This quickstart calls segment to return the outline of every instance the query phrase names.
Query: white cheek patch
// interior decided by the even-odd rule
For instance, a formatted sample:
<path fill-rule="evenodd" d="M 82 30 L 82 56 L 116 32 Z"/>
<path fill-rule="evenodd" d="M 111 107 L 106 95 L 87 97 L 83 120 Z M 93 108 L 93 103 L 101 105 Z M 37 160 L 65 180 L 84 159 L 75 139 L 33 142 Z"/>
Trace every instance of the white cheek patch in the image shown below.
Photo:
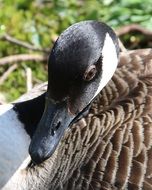
<path fill-rule="evenodd" d="M 112 40 L 109 34 L 107 33 L 105 38 L 104 45 L 102 51 L 102 57 L 103 55 L 102 64 L 102 74 L 98 89 L 97 90 L 93 98 L 91 99 L 95 99 L 94 98 L 106 85 L 112 77 L 117 67 L 118 62 L 117 51 L 116 53 L 116 48 L 113 41 Z"/>

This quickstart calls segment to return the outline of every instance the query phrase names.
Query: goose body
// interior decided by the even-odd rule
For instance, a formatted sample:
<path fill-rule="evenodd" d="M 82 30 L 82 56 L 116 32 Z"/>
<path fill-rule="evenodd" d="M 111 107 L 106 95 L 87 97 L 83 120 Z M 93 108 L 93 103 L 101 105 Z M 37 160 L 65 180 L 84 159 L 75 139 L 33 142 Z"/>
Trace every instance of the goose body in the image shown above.
<path fill-rule="evenodd" d="M 46 106 L 45 93 L 31 100 L 25 96 L 24 101 L 0 107 L 0 139 L 3 146 L 0 146 L 0 155 L 5 154 L 9 162 L 6 166 L 6 159 L 1 155 L 0 165 L 5 167 L 0 167 L 0 188 L 4 190 L 26 190 L 30 189 L 35 190 L 39 189 L 64 190 L 101 189 L 105 190 L 122 189 L 143 189 L 145 190 L 152 189 L 152 171 L 151 167 L 152 163 L 152 95 L 152 84 L 151 80 L 152 68 L 152 50 L 148 49 L 121 53 L 120 58 L 119 65 L 111 81 L 101 91 L 99 95 L 94 99 L 99 88 L 97 88 L 91 98 L 91 106 L 87 113 L 81 115 L 70 128 L 66 130 L 58 145 L 51 149 L 51 156 L 47 157 L 45 151 L 40 153 L 39 147 L 46 150 L 47 146 L 38 142 L 36 134 L 41 128 L 41 123 L 40 118 L 42 117 L 44 108 Z M 14 130 L 14 133 L 8 133 L 8 129 L 12 131 L 11 126 Z M 61 95 L 55 90 L 55 97 Z M 31 157 L 36 164 L 30 164 Z M 77 110 L 70 107 L 71 113 Z M 38 151 L 38 159 L 35 157 L 36 151 Z M 52 133 L 51 143 L 54 137 Z M 44 138 L 40 134 L 40 140 Z M 34 144 L 37 150 L 33 149 Z M 32 147 L 29 152 L 29 146 Z M 42 91 L 40 86 L 39 91 Z"/>

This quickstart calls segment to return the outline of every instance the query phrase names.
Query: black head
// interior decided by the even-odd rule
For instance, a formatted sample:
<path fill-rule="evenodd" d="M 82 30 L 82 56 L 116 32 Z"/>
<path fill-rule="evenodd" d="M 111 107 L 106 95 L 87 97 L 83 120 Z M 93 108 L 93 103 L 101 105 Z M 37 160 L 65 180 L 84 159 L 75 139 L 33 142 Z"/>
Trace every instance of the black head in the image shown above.
<path fill-rule="evenodd" d="M 49 57 L 49 84 L 48 89 L 49 97 L 54 101 L 60 102 L 63 100 L 67 99 L 70 112 L 73 114 L 80 112 L 93 98 L 100 84 L 102 77 L 103 68 L 103 63 L 106 57 L 112 60 L 108 63 L 106 63 L 109 70 L 114 66 L 113 73 L 116 67 L 118 56 L 118 47 L 117 38 L 111 28 L 103 23 L 95 21 L 85 21 L 73 25 L 66 30 L 60 35 L 53 48 Z M 103 51 L 104 45 L 107 45 L 106 49 L 104 53 Z M 112 76 L 109 76 L 106 81 L 108 82 Z M 106 44 L 106 39 L 109 44 Z"/>
<path fill-rule="evenodd" d="M 63 32 L 56 41 L 49 57 L 48 65 L 49 64 L 48 70 L 49 74 L 48 82 L 49 82 L 46 99 L 46 104 L 44 113 L 37 130 L 32 140 L 30 147 L 30 153 L 32 158 L 35 162 L 39 163 L 51 156 L 59 142 L 65 130 L 71 123 L 85 108 L 90 103 L 109 81 L 113 75 L 117 66 L 119 49 L 116 35 L 110 27 L 103 23 L 95 21 L 85 21 L 73 25 Z"/>

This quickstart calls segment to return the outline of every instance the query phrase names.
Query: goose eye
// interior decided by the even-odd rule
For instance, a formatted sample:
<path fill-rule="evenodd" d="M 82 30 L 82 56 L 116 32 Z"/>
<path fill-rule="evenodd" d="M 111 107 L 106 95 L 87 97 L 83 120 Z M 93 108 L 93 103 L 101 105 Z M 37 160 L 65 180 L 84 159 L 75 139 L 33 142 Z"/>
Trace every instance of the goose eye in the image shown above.
<path fill-rule="evenodd" d="M 95 77 L 97 70 L 96 71 L 96 66 L 94 65 L 92 65 L 88 68 L 87 69 L 84 74 L 83 78 L 85 81 L 89 81 L 93 79 Z"/>

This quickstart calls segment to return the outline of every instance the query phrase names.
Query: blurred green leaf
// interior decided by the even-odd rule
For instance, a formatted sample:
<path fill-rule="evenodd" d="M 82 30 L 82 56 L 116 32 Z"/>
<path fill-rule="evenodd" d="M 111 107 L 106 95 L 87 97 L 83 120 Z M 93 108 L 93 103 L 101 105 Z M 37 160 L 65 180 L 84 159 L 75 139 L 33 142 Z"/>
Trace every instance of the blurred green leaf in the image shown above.
<path fill-rule="evenodd" d="M 114 28 L 118 28 L 118 27 L 132 23 L 138 23 L 143 26 L 147 28 L 152 29 L 152 0 L 115 0 L 85 0 L 48 0 L 50 1 L 42 0 L 35 0 L 31 1 L 23 0 L 0 0 L 0 37 L 6 33 L 7 33 L 15 38 L 26 42 L 31 44 L 36 47 L 47 48 L 52 46 L 54 41 L 60 33 L 70 25 L 77 22 L 84 20 L 97 20 L 105 22 Z M 47 80 L 47 63 L 25 62 L 27 63 L 21 62 L 23 63 L 18 63 L 18 67 L 8 78 L 3 85 L 0 86 L 0 90 L 4 92 L 9 100 L 13 100 L 19 96 L 26 91 L 26 87 L 25 68 L 27 66 L 31 68 L 33 73 L 33 77 L 36 82 L 38 80 L 43 81 Z M 11 55 L 26 53 L 31 53 L 31 51 L 27 49 L 14 44 L 10 44 L 8 41 L 0 40 L 0 57 L 3 57 Z M 0 67 L 0 76 L 8 69 L 8 66 Z M 126 41 L 129 41 L 130 36 L 126 36 Z"/>

